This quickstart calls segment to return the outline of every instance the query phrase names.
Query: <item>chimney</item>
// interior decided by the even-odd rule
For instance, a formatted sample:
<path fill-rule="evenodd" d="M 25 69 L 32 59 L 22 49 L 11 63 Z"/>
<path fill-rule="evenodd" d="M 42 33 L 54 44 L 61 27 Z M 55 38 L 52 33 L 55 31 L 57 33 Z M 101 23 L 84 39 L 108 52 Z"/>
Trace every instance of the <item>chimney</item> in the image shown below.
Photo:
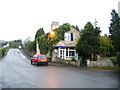
<path fill-rule="evenodd" d="M 51 29 L 52 30 L 53 30 L 59 27 L 59 22 L 52 22 Z"/>

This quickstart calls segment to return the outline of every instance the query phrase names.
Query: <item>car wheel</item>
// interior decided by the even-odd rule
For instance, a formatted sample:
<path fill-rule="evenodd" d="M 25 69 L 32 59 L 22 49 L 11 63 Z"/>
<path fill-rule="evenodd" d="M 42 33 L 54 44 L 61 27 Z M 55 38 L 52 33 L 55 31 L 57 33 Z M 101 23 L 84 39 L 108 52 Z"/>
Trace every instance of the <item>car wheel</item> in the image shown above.
<path fill-rule="evenodd" d="M 33 65 L 33 61 L 31 61 L 32 66 Z"/>

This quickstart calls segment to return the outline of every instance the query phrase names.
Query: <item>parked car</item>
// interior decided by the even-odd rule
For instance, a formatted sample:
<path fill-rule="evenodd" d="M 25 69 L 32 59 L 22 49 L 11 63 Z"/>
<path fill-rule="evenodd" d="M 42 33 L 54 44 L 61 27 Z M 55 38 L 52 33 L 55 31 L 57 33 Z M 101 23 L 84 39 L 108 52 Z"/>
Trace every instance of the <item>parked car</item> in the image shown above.
<path fill-rule="evenodd" d="M 36 65 L 40 64 L 47 65 L 49 60 L 48 59 L 44 54 L 36 54 L 30 59 L 31 63 L 32 64 Z"/>

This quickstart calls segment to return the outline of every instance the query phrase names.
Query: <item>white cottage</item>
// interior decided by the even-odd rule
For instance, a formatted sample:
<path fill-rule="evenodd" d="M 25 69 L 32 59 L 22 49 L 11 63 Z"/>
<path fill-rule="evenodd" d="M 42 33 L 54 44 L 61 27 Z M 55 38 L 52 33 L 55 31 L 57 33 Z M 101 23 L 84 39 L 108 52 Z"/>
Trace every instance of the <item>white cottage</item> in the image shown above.
<path fill-rule="evenodd" d="M 73 28 L 71 28 L 71 30 L 65 33 L 64 36 L 64 40 L 61 41 L 57 43 L 56 47 L 55 48 L 52 53 L 52 61 L 54 61 L 56 57 L 58 57 L 66 60 L 70 60 L 75 56 L 76 52 L 75 47 L 79 38 L 80 38 L 80 32 Z"/>

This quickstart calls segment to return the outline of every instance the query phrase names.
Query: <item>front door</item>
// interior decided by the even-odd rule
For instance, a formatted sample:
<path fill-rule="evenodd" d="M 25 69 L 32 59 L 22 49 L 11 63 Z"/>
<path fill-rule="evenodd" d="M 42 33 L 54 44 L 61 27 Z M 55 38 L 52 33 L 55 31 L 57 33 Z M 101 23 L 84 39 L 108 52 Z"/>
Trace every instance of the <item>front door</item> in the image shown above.
<path fill-rule="evenodd" d="M 65 49 L 60 49 L 60 56 L 63 60 L 65 57 Z"/>

